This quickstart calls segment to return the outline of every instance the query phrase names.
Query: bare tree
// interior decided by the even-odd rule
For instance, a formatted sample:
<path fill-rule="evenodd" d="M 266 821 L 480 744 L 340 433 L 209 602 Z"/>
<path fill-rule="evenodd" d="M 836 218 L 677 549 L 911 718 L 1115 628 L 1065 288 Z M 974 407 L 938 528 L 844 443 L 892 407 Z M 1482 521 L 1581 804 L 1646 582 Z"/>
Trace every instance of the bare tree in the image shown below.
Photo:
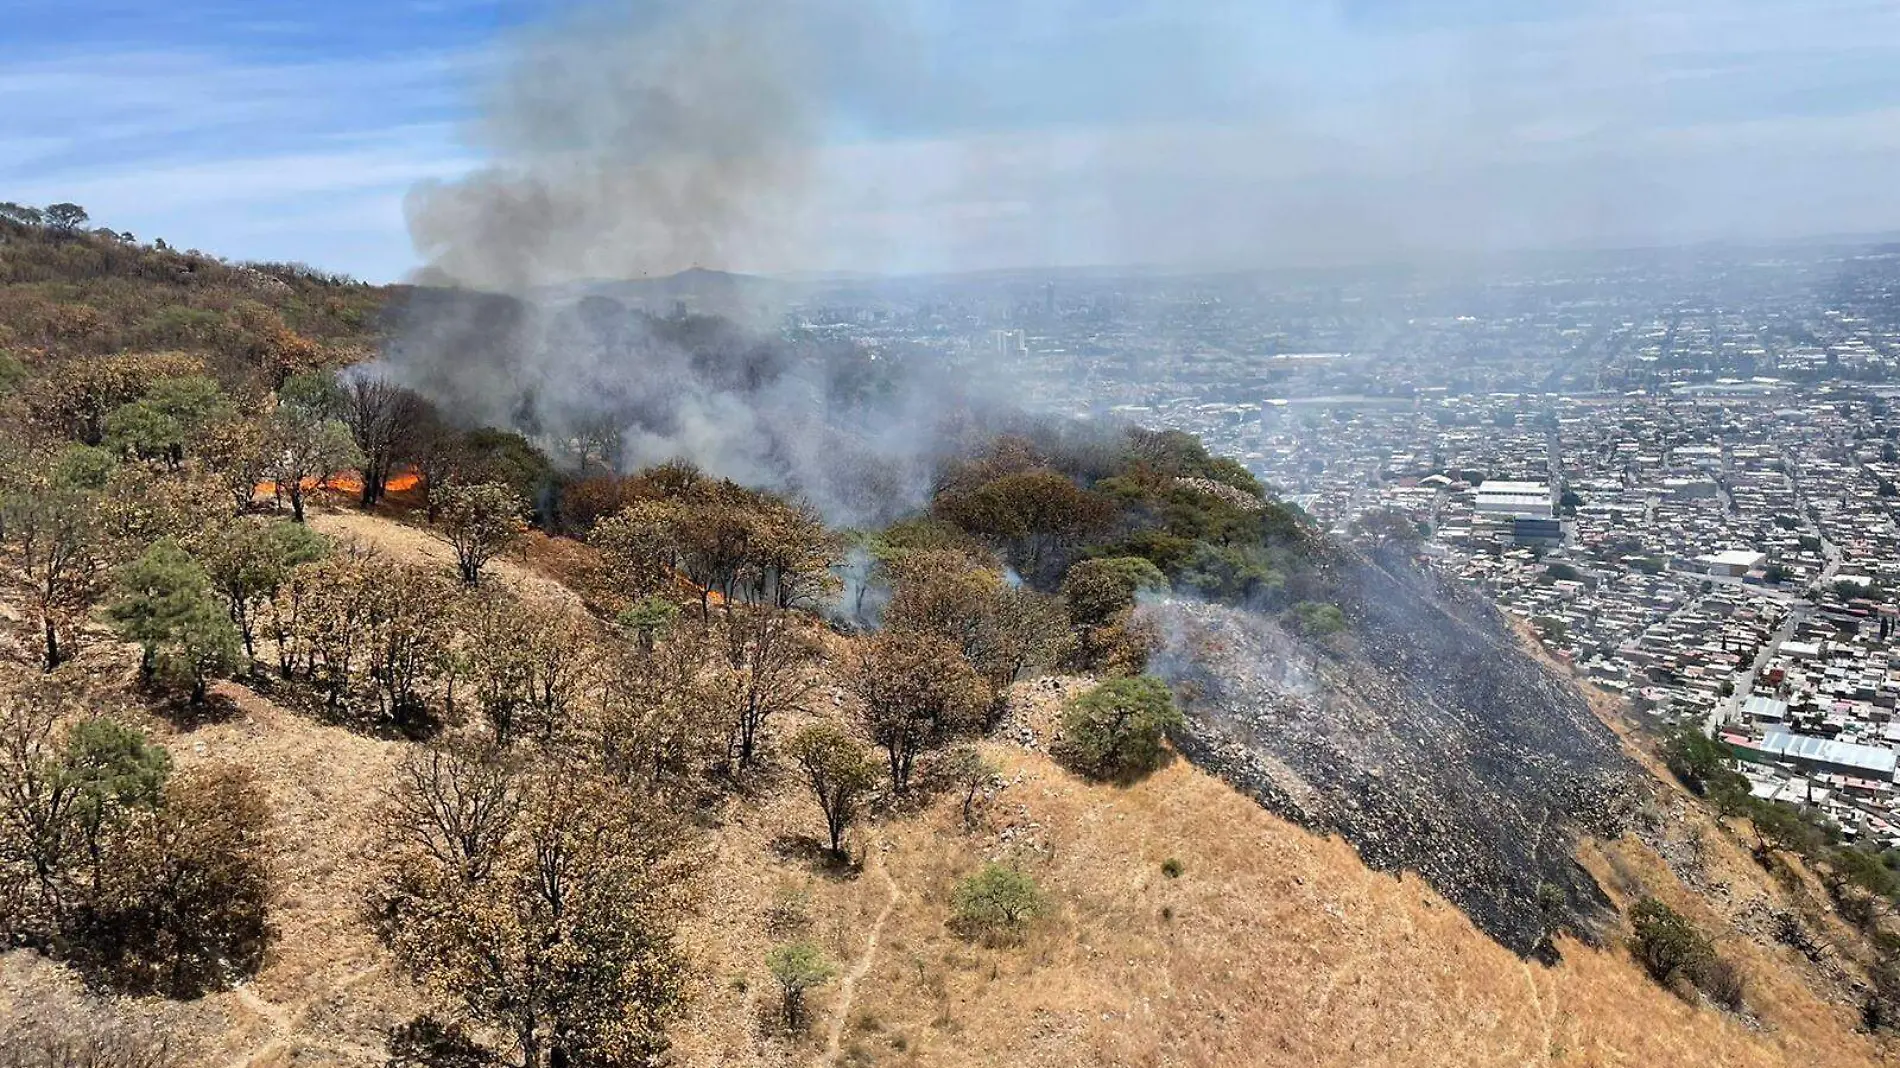
<path fill-rule="evenodd" d="M 729 606 L 718 627 L 723 628 L 727 670 L 726 689 L 732 699 L 727 760 L 745 768 L 754 762 L 761 730 L 769 718 L 779 713 L 799 711 L 818 683 L 813 667 L 817 658 L 818 648 L 799 628 L 795 616 L 764 606 Z"/>
<path fill-rule="evenodd" d="M 407 388 L 367 374 L 354 374 L 345 379 L 342 418 L 363 458 L 360 502 L 363 508 L 373 507 L 384 495 L 394 464 L 404 458 L 418 425 L 422 407 L 420 396 Z"/>

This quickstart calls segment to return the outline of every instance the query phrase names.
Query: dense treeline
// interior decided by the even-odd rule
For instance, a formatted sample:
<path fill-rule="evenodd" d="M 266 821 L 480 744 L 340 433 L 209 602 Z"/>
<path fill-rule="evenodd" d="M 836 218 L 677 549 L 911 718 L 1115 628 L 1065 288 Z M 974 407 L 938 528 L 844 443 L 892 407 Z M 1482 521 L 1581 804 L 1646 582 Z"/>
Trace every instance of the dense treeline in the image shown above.
<path fill-rule="evenodd" d="M 1294 601 L 1318 547 L 1294 508 L 1268 499 L 1256 479 L 1235 461 L 1210 456 L 1197 438 L 1180 432 L 1131 429 L 1115 434 L 1044 427 L 997 437 L 974 457 L 949 464 L 939 477 L 933 513 L 999 552 L 1026 580 L 1051 588 L 1077 558 L 1142 558 L 1179 587 L 1211 598 L 1275 605 Z"/>

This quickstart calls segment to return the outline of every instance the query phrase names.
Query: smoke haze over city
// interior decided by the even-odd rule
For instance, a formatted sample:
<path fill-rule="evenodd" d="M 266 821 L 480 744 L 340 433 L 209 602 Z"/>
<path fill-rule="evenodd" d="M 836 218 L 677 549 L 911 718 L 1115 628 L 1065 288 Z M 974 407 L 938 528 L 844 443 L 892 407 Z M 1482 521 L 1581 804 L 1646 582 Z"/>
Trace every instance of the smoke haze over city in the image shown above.
<path fill-rule="evenodd" d="M 635 276 L 700 266 L 753 271 L 926 271 L 1085 264 L 1256 266 L 1423 259 L 1503 249 L 1766 239 L 1900 227 L 1885 184 L 1900 155 L 1893 68 L 1900 14 L 1878 3 L 1674 0 L 1656 4 L 1180 3 L 883 3 L 465 3 L 325 9 L 265 2 L 230 18 L 172 16 L 91 0 L 93 18 L 70 19 L 68 6 L 28 0 L 14 18 L 31 56 L 0 81 L 0 104 L 12 116 L 0 179 L 23 202 L 75 199 L 132 231 L 254 258 L 298 258 L 383 281 L 434 262 L 500 288 L 575 275 Z M 613 225 L 522 194 L 518 181 L 625 206 Z M 539 230 L 507 273 L 472 265 L 482 242 Z M 476 239 L 460 227 L 477 202 L 501 199 L 515 228 Z M 601 246 L 573 256 L 572 233 L 592 229 Z M 550 185 L 550 171 L 568 166 L 586 177 Z"/>

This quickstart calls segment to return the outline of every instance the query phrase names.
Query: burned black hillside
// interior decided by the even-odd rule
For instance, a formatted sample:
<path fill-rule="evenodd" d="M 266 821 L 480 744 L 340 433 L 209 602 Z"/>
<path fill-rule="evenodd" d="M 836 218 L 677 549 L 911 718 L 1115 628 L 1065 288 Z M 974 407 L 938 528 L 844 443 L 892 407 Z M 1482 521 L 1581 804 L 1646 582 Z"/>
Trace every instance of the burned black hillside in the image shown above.
<path fill-rule="evenodd" d="M 1629 771 L 1612 734 L 1596 720 L 1573 686 L 1521 652 L 1500 615 L 1471 591 L 1455 589 L 1403 563 L 1382 563 L 1344 550 L 1329 556 L 1322 577 L 1349 626 L 1325 640 L 1301 637 L 1279 618 L 1238 608 L 1172 598 L 1146 608 L 1165 636 L 1153 668 L 1176 681 L 1188 718 L 1177 744 L 1194 762 L 1218 773 L 1276 812 L 1319 831 L 1344 835 L 1374 869 L 1416 871 L 1495 939 L 1523 955 L 1540 951 L 1553 928 L 1566 925 L 1587 937 L 1610 905 L 1572 855 L 1578 836 L 1613 829 L 1631 796 Z"/>

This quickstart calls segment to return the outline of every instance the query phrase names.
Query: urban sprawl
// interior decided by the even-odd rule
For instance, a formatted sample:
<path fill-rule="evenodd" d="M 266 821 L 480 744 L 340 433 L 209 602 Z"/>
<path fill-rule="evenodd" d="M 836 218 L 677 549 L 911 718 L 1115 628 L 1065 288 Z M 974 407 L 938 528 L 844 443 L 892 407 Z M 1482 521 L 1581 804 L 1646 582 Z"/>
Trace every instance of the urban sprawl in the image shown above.
<path fill-rule="evenodd" d="M 1817 807 L 1849 834 L 1900 846 L 1900 801 L 1895 795 L 1900 659 L 1890 653 L 1900 578 L 1900 247 L 1872 243 L 1775 249 L 1580 255 L 1470 266 L 1455 272 L 1357 271 L 1206 276 L 1046 273 L 840 287 L 801 305 L 793 328 L 866 346 L 931 350 L 1007 376 L 1022 399 L 1047 410 L 1194 431 L 1331 529 L 1413 530 L 1430 565 L 1481 587 L 1579 675 L 1657 726 L 1691 723 L 1726 742 L 1757 795 Z"/>

